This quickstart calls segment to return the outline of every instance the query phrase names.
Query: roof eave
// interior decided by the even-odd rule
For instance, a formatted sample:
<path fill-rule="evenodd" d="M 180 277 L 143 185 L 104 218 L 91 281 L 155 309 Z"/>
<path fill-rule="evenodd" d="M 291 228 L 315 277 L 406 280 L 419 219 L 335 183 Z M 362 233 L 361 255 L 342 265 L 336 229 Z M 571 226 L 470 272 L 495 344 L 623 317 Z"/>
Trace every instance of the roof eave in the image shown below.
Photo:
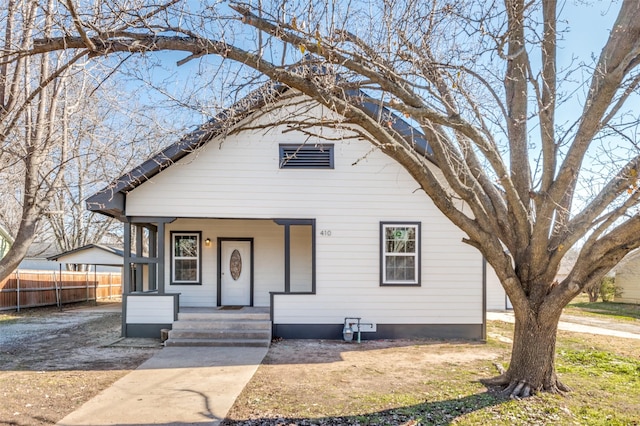
<path fill-rule="evenodd" d="M 112 187 L 108 187 L 91 196 L 86 201 L 86 208 L 90 211 L 97 212 L 111 217 L 118 218 L 124 216 L 125 206 L 125 193 L 118 191 L 117 193 Z"/>

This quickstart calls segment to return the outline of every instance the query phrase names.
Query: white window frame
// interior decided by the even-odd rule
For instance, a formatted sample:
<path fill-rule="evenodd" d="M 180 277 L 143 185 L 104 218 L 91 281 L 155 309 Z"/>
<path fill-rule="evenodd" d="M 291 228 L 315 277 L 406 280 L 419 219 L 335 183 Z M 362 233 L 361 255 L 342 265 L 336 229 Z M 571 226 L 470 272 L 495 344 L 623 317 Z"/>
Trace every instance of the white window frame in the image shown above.
<path fill-rule="evenodd" d="M 201 236 L 201 232 L 197 231 L 172 231 L 170 241 L 171 239 L 171 284 L 183 285 L 184 284 L 197 285 L 201 284 L 201 259 L 202 253 Z M 184 236 L 192 237 L 196 237 L 197 254 L 195 257 L 189 256 L 181 256 L 179 257 L 175 255 L 175 243 L 176 237 L 186 237 Z M 176 260 L 196 260 L 196 280 L 176 280 Z"/>
<path fill-rule="evenodd" d="M 380 222 L 380 286 L 421 286 L 421 222 Z M 413 254 L 407 253 L 399 253 L 387 252 L 386 233 L 388 228 L 414 228 L 415 238 L 415 251 Z M 406 257 L 413 257 L 415 271 L 413 280 L 387 280 L 387 264 L 386 259 L 391 256 Z"/>

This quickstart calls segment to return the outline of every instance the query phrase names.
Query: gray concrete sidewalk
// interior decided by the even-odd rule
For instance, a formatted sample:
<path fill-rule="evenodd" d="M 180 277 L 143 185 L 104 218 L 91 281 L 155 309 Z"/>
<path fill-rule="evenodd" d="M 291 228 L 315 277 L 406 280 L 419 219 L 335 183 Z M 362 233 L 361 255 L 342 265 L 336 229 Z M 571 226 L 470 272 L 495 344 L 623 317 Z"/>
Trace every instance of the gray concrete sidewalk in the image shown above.
<path fill-rule="evenodd" d="M 634 339 L 640 339 L 640 325 L 632 324 L 615 324 L 602 319 L 596 322 L 592 321 L 589 323 L 597 325 L 590 325 L 582 323 L 576 321 L 585 322 L 589 319 L 573 316 L 567 316 L 563 315 L 557 329 L 567 331 L 591 334 L 604 335 Z M 488 320 L 498 320 L 513 323 L 515 319 L 512 311 L 488 311 L 486 315 Z"/>
<path fill-rule="evenodd" d="M 92 399 L 57 423 L 61 426 L 144 425 L 216 425 L 223 420 L 237 397 L 256 371 L 269 348 L 181 347 L 167 347 Z"/>

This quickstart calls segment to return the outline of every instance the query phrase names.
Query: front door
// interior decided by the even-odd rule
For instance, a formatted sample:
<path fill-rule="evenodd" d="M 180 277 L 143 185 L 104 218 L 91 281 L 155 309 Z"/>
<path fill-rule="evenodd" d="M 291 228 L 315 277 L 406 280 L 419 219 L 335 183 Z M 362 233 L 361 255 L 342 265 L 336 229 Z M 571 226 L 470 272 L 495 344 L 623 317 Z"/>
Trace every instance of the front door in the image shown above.
<path fill-rule="evenodd" d="M 220 276 L 220 305 L 249 306 L 252 304 L 252 271 L 253 267 L 252 256 L 252 240 L 221 240 L 219 245 L 220 249 L 220 262 L 219 266 Z"/>

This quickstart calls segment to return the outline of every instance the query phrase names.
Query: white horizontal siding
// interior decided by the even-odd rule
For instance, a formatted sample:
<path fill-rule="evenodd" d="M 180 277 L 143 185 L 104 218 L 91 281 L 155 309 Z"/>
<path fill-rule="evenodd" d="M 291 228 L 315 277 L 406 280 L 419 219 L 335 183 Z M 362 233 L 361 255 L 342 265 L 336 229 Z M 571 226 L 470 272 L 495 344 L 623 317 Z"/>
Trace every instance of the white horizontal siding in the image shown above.
<path fill-rule="evenodd" d="M 487 263 L 487 275 L 486 279 L 487 293 L 486 297 L 487 299 L 487 310 L 506 310 L 506 294 L 493 268 Z"/>
<path fill-rule="evenodd" d="M 290 230 L 291 248 L 290 246 L 291 257 L 290 262 L 291 266 L 290 287 L 290 291 L 295 292 L 310 292 L 312 289 L 312 230 L 311 226 L 291 226 Z"/>
<path fill-rule="evenodd" d="M 473 248 L 462 243 L 463 233 L 441 214 L 408 173 L 390 158 L 377 151 L 372 151 L 369 142 L 354 140 L 335 141 L 335 170 L 278 169 L 278 143 L 301 143 L 305 136 L 276 127 L 268 131 L 242 132 L 229 137 L 222 143 L 213 141 L 132 191 L 126 198 L 127 216 L 173 216 L 185 218 L 171 224 L 167 230 L 202 230 L 202 239 L 211 238 L 214 244 L 203 250 L 203 284 L 199 286 L 169 286 L 170 291 L 181 293 L 182 306 L 213 306 L 216 302 L 216 237 L 255 237 L 255 306 L 269 305 L 269 291 L 282 291 L 284 268 L 283 228 L 270 221 L 216 221 L 203 218 L 233 219 L 316 218 L 316 295 L 276 296 L 275 317 L 276 323 L 341 323 L 346 315 L 365 317 L 377 323 L 482 324 L 482 262 L 480 254 Z M 380 287 L 380 221 L 409 221 L 422 223 L 422 285 L 418 287 Z M 297 289 L 304 272 L 298 262 L 292 271 L 293 290 Z M 295 251 L 292 258 L 305 258 L 308 254 Z M 330 137 L 339 134 L 324 128 L 323 133 Z M 325 115 L 326 111 L 314 111 L 315 116 Z M 331 231 L 331 236 L 322 236 L 321 231 Z"/>
<path fill-rule="evenodd" d="M 360 294 L 360 298 L 348 298 L 336 301 L 336 297 L 297 295 L 280 295 L 275 298 L 274 312 L 275 312 L 274 322 L 278 324 L 338 324 L 343 322 L 345 317 L 366 317 L 377 324 L 482 324 L 481 311 L 477 306 L 477 300 L 462 301 L 453 296 L 450 303 L 433 304 L 433 300 L 429 298 L 419 298 L 407 296 L 397 301 L 391 301 L 379 300 L 376 304 L 365 296 Z M 300 306 L 304 306 L 304 313 L 300 311 Z M 455 314 L 452 314 L 452 308 L 456 308 Z"/>
<path fill-rule="evenodd" d="M 364 142 L 350 144 L 343 151 L 344 159 L 337 151 L 335 170 L 279 170 L 277 156 L 279 142 L 288 142 L 276 131 L 271 131 L 267 135 L 242 133 L 228 138 L 220 151 L 215 143 L 210 143 L 202 151 L 161 173 L 136 189 L 127 198 L 127 215 L 156 215 L 159 210 L 168 215 L 194 217 L 262 218 L 267 217 L 336 217 L 344 217 L 344 212 L 357 205 L 359 210 L 377 210 L 381 205 L 400 206 L 406 211 L 425 212 L 427 201 L 422 193 L 412 193 L 418 186 L 393 160 L 377 152 L 368 155 L 367 160 L 352 166 L 353 161 L 368 154 L 369 146 Z M 267 160 L 255 163 L 249 160 L 254 156 Z M 406 204 L 408 198 L 412 200 L 411 206 Z"/>
<path fill-rule="evenodd" d="M 165 324 L 172 323 L 174 319 L 174 300 L 173 296 L 141 296 L 129 295 L 126 299 L 126 324 Z"/>
<path fill-rule="evenodd" d="M 615 283 L 620 295 L 615 297 L 615 302 L 626 303 L 631 303 L 640 304 L 640 259 L 635 258 L 631 260 L 620 267 L 615 275 Z"/>
<path fill-rule="evenodd" d="M 275 296 L 275 322 L 280 324 L 293 323 L 341 323 L 346 316 L 365 317 L 377 323 L 403 324 L 418 323 L 447 324 L 478 324 L 482 322 L 482 261 L 480 255 L 471 248 L 459 243 L 459 239 L 449 238 L 449 244 L 459 244 L 459 250 L 444 262 L 432 259 L 429 254 L 439 252 L 429 250 L 430 233 L 423 227 L 422 285 L 418 287 L 379 287 L 379 229 L 368 230 L 376 236 L 372 239 L 365 239 L 361 245 L 351 245 L 347 251 L 331 237 L 318 236 L 317 273 L 317 295 L 307 296 L 289 295 Z M 438 244 L 446 243 L 446 239 L 440 238 Z M 449 236 L 456 230 L 449 227 Z"/>

